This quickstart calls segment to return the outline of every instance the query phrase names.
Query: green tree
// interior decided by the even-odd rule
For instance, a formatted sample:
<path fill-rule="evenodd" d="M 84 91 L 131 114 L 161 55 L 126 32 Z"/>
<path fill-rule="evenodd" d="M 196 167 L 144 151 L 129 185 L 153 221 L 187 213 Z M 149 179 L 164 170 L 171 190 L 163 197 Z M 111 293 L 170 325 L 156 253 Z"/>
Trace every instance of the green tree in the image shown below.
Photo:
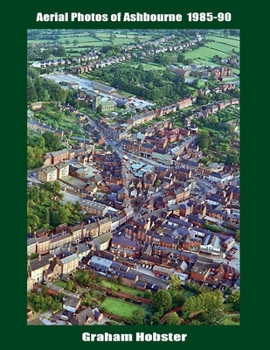
<path fill-rule="evenodd" d="M 38 229 L 39 227 L 39 225 L 40 221 L 38 216 L 34 214 L 29 214 L 27 217 L 27 223 L 28 231 L 31 232 L 32 232 Z"/>
<path fill-rule="evenodd" d="M 237 290 L 235 291 L 229 295 L 226 301 L 226 303 L 232 303 L 233 305 L 234 310 L 239 311 L 240 311 L 240 292 L 241 291 Z"/>
<path fill-rule="evenodd" d="M 199 131 L 197 141 L 197 142 L 200 148 L 204 149 L 208 149 L 210 147 L 211 143 L 211 139 L 208 132 L 204 130 Z"/>
<path fill-rule="evenodd" d="M 240 241 L 240 231 L 239 229 L 236 231 L 235 238 L 239 243 Z"/>
<path fill-rule="evenodd" d="M 73 289 L 74 283 L 72 280 L 69 280 L 66 285 L 66 288 L 65 289 L 69 291 L 71 291 Z"/>
<path fill-rule="evenodd" d="M 193 296 L 187 299 L 182 307 L 183 317 L 185 319 L 199 315 L 201 319 L 202 319 L 208 324 L 219 324 L 222 322 L 223 298 L 222 293 L 218 291 L 213 292 L 209 292 L 200 294 L 196 296 Z M 217 315 L 215 319 L 215 314 Z"/>
<path fill-rule="evenodd" d="M 163 312 L 166 312 L 170 310 L 172 306 L 172 299 L 170 293 L 164 290 L 160 290 L 153 296 L 152 309 L 155 311 L 159 311 L 161 307 L 162 309 L 163 307 Z"/>
<path fill-rule="evenodd" d="M 170 314 L 167 319 L 166 322 L 167 325 L 177 325 L 180 319 L 176 312 L 174 312 Z"/>
<path fill-rule="evenodd" d="M 171 283 L 173 288 L 175 289 L 179 289 L 181 285 L 181 280 L 178 276 L 174 275 L 173 274 L 170 278 L 170 283 Z"/>
<path fill-rule="evenodd" d="M 138 308 L 140 309 L 137 309 L 132 312 L 132 316 L 131 321 L 133 325 L 144 325 L 145 323 L 145 312 L 143 308 Z"/>
<path fill-rule="evenodd" d="M 49 131 L 45 131 L 42 135 L 45 141 L 45 145 L 48 151 L 56 151 L 61 149 L 62 147 L 60 139 L 53 133 Z"/>

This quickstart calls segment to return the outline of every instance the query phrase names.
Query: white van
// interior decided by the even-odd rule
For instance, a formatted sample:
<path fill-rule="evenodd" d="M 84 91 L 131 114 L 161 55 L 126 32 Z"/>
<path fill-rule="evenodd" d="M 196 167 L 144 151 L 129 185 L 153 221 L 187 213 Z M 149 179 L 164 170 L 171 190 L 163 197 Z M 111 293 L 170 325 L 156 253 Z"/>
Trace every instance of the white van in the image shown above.
<path fill-rule="evenodd" d="M 63 315 L 59 318 L 62 320 L 67 321 L 69 319 L 68 316 L 64 315 Z"/>

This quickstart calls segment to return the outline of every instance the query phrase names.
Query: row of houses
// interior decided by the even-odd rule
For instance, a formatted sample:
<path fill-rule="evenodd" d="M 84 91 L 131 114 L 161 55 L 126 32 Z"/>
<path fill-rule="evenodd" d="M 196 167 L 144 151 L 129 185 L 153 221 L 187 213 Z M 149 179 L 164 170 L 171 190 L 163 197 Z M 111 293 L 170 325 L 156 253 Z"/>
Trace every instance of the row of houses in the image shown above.
<path fill-rule="evenodd" d="M 118 56 L 109 57 L 102 60 L 98 60 L 94 62 L 93 62 L 77 67 L 77 73 L 80 74 L 96 70 L 100 68 L 102 68 L 124 61 L 128 59 L 131 59 L 132 55 L 128 53 L 126 54 L 122 54 Z M 77 61 L 77 63 L 80 63 L 84 61 L 82 61 Z"/>

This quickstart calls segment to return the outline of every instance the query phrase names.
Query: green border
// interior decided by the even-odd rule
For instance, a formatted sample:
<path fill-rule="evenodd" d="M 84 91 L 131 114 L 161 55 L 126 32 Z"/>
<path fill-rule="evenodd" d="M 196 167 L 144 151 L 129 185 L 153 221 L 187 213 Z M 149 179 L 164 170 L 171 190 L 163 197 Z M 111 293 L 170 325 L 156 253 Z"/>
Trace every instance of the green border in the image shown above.
<path fill-rule="evenodd" d="M 2 273 L 3 309 L 2 318 L 6 329 L 5 334 L 10 345 L 19 347 L 64 348 L 68 346 L 87 348 L 92 344 L 81 342 L 81 335 L 83 331 L 101 332 L 101 328 L 93 327 L 30 327 L 26 325 L 26 261 L 25 241 L 26 219 L 26 55 L 26 30 L 33 28 L 108 28 L 142 28 L 191 28 L 232 28 L 241 29 L 241 189 L 242 239 L 241 260 L 241 326 L 203 327 L 129 327 L 122 330 L 118 327 L 104 327 L 104 331 L 111 332 L 135 333 L 135 331 L 188 333 L 186 343 L 170 343 L 170 348 L 213 348 L 224 349 L 240 347 L 245 339 L 252 347 L 261 344 L 266 322 L 260 318 L 260 311 L 266 309 L 267 301 L 264 296 L 267 292 L 266 279 L 258 283 L 263 265 L 260 255 L 268 254 L 259 249 L 254 253 L 254 244 L 267 246 L 267 242 L 262 240 L 262 227 L 258 226 L 258 219 L 265 217 L 257 208 L 266 212 L 256 195 L 260 193 L 259 179 L 267 181 L 263 174 L 267 161 L 260 156 L 267 138 L 263 110 L 259 108 L 267 103 L 266 94 L 268 90 L 263 90 L 254 76 L 264 74 L 263 69 L 268 70 L 265 58 L 262 63 L 258 62 L 262 54 L 256 51 L 260 44 L 264 48 L 269 39 L 264 42 L 258 36 L 268 33 L 267 28 L 262 28 L 256 34 L 256 29 L 261 27 L 261 15 L 267 11 L 256 2 L 255 6 L 229 1 L 221 3 L 213 1 L 194 3 L 159 2 L 149 3 L 141 1 L 128 2 L 122 1 L 104 3 L 83 2 L 70 4 L 65 1 L 51 2 L 33 2 L 22 3 L 17 7 L 16 3 L 6 4 L 9 9 L 2 9 L 2 18 L 6 23 L 2 22 L 2 73 L 4 77 L 2 84 L 5 91 L 2 103 L 2 116 L 4 123 L 2 130 L 2 150 L 8 150 L 2 169 L 3 202 L 5 207 L 2 219 L 3 229 L 2 234 L 6 240 L 2 241 L 4 254 Z M 185 14 L 192 11 L 201 12 L 231 12 L 233 16 L 231 23 L 189 23 L 185 20 L 179 23 L 114 23 L 110 22 L 92 23 L 35 22 L 36 12 L 50 13 L 59 12 L 106 13 L 110 14 L 119 12 L 178 13 Z M 154 349 L 164 347 L 166 343 L 145 343 L 139 344 Z M 134 346 L 135 343 L 115 343 L 118 349 Z M 108 349 L 109 343 L 94 343 L 100 348 Z"/>

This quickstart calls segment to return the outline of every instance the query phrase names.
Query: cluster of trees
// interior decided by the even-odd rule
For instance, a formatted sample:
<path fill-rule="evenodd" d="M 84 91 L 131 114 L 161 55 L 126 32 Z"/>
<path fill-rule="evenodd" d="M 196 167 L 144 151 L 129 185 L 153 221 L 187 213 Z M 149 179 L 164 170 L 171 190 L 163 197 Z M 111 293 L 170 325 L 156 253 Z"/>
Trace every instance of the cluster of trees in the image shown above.
<path fill-rule="evenodd" d="M 29 233 L 41 228 L 48 228 L 53 229 L 60 224 L 65 223 L 75 224 L 82 220 L 82 215 L 79 210 L 78 203 L 73 205 L 70 201 L 64 204 L 61 201 L 62 195 L 60 194 L 61 186 L 58 181 L 48 182 L 43 185 L 28 187 L 27 214 L 27 228 Z"/>
<path fill-rule="evenodd" d="M 116 45 L 105 45 L 104 47 L 103 45 L 100 51 L 100 52 L 106 56 L 104 57 L 111 57 L 120 55 L 121 51 L 121 47 Z M 112 40 L 115 38 L 112 36 L 113 34 L 112 32 L 110 35 L 110 39 Z"/>
<path fill-rule="evenodd" d="M 27 102 L 30 103 L 38 101 L 45 101 L 43 102 L 52 101 L 58 101 L 62 103 L 66 102 L 67 99 L 68 91 L 63 89 L 57 84 L 54 82 L 47 79 L 43 79 L 37 76 L 33 78 L 32 77 L 28 77 L 27 82 Z"/>
<path fill-rule="evenodd" d="M 77 271 L 74 275 L 74 277 L 79 284 L 85 287 L 88 287 L 91 280 L 90 274 L 88 272 L 84 271 Z"/>
<path fill-rule="evenodd" d="M 189 95 L 190 91 L 189 87 L 185 85 L 183 77 L 176 75 L 169 71 L 149 70 L 145 70 L 142 64 L 139 64 L 137 68 L 134 67 L 130 64 L 126 64 L 122 65 L 116 65 L 97 71 L 92 72 L 92 74 L 107 82 L 113 86 L 120 89 L 143 98 L 155 101 L 162 99 L 164 104 L 166 100 L 173 102 L 180 98 L 183 98 Z"/>
<path fill-rule="evenodd" d="M 60 139 L 53 133 L 49 131 L 45 132 L 41 135 L 33 133 L 28 130 L 27 143 L 27 169 L 33 169 L 39 167 L 43 164 L 43 156 L 46 152 L 50 152 L 60 150 L 62 146 Z"/>
<path fill-rule="evenodd" d="M 191 297 L 186 300 L 182 308 L 182 316 L 186 321 L 188 320 L 193 324 L 216 325 L 220 325 L 224 324 L 225 314 L 223 311 L 224 307 L 224 301 L 222 293 L 219 291 L 215 291 L 213 292 L 208 292 L 199 294 Z"/>
<path fill-rule="evenodd" d="M 155 325 L 159 325 L 163 324 L 170 325 L 178 325 L 181 319 L 182 324 L 195 325 L 221 325 L 226 324 L 226 319 L 225 304 L 231 304 L 234 311 L 240 311 L 240 291 L 234 291 L 225 301 L 221 291 L 213 291 L 208 288 L 201 289 L 198 284 L 188 281 L 183 289 L 180 279 L 176 276 L 172 276 L 170 280 L 172 287 L 168 290 L 159 290 L 157 293 L 148 295 L 148 298 L 152 299 L 152 305 L 150 309 L 151 314 L 150 317 L 146 317 L 145 310 L 142 308 L 133 312 L 132 320 L 132 324 L 137 325 L 142 325 L 146 324 Z M 172 311 L 165 320 L 161 320 L 168 311 Z M 186 291 L 193 294 L 193 296 L 187 297 L 185 296 Z M 173 309 L 181 307 L 180 311 L 175 310 Z"/>
<path fill-rule="evenodd" d="M 47 295 L 46 292 L 46 287 L 42 289 L 42 294 L 39 294 L 35 292 L 28 293 L 28 300 L 31 304 L 36 312 L 46 312 L 47 310 L 51 310 L 54 312 L 56 312 L 62 308 L 62 302 L 61 304 L 62 299 L 62 295 L 54 296 L 56 295 Z"/>
<path fill-rule="evenodd" d="M 27 51 L 27 57 L 29 61 L 34 61 L 38 59 L 44 60 L 48 60 L 51 56 L 52 59 L 54 56 L 57 57 L 65 57 L 67 54 L 65 48 L 61 45 L 57 44 L 59 45 L 49 46 L 41 52 L 37 47 L 28 46 Z"/>
<path fill-rule="evenodd" d="M 233 310 L 238 311 L 240 311 L 240 292 L 241 291 L 237 290 L 233 292 L 228 296 L 228 298 L 226 300 L 226 304 L 232 304 L 232 306 Z"/>

